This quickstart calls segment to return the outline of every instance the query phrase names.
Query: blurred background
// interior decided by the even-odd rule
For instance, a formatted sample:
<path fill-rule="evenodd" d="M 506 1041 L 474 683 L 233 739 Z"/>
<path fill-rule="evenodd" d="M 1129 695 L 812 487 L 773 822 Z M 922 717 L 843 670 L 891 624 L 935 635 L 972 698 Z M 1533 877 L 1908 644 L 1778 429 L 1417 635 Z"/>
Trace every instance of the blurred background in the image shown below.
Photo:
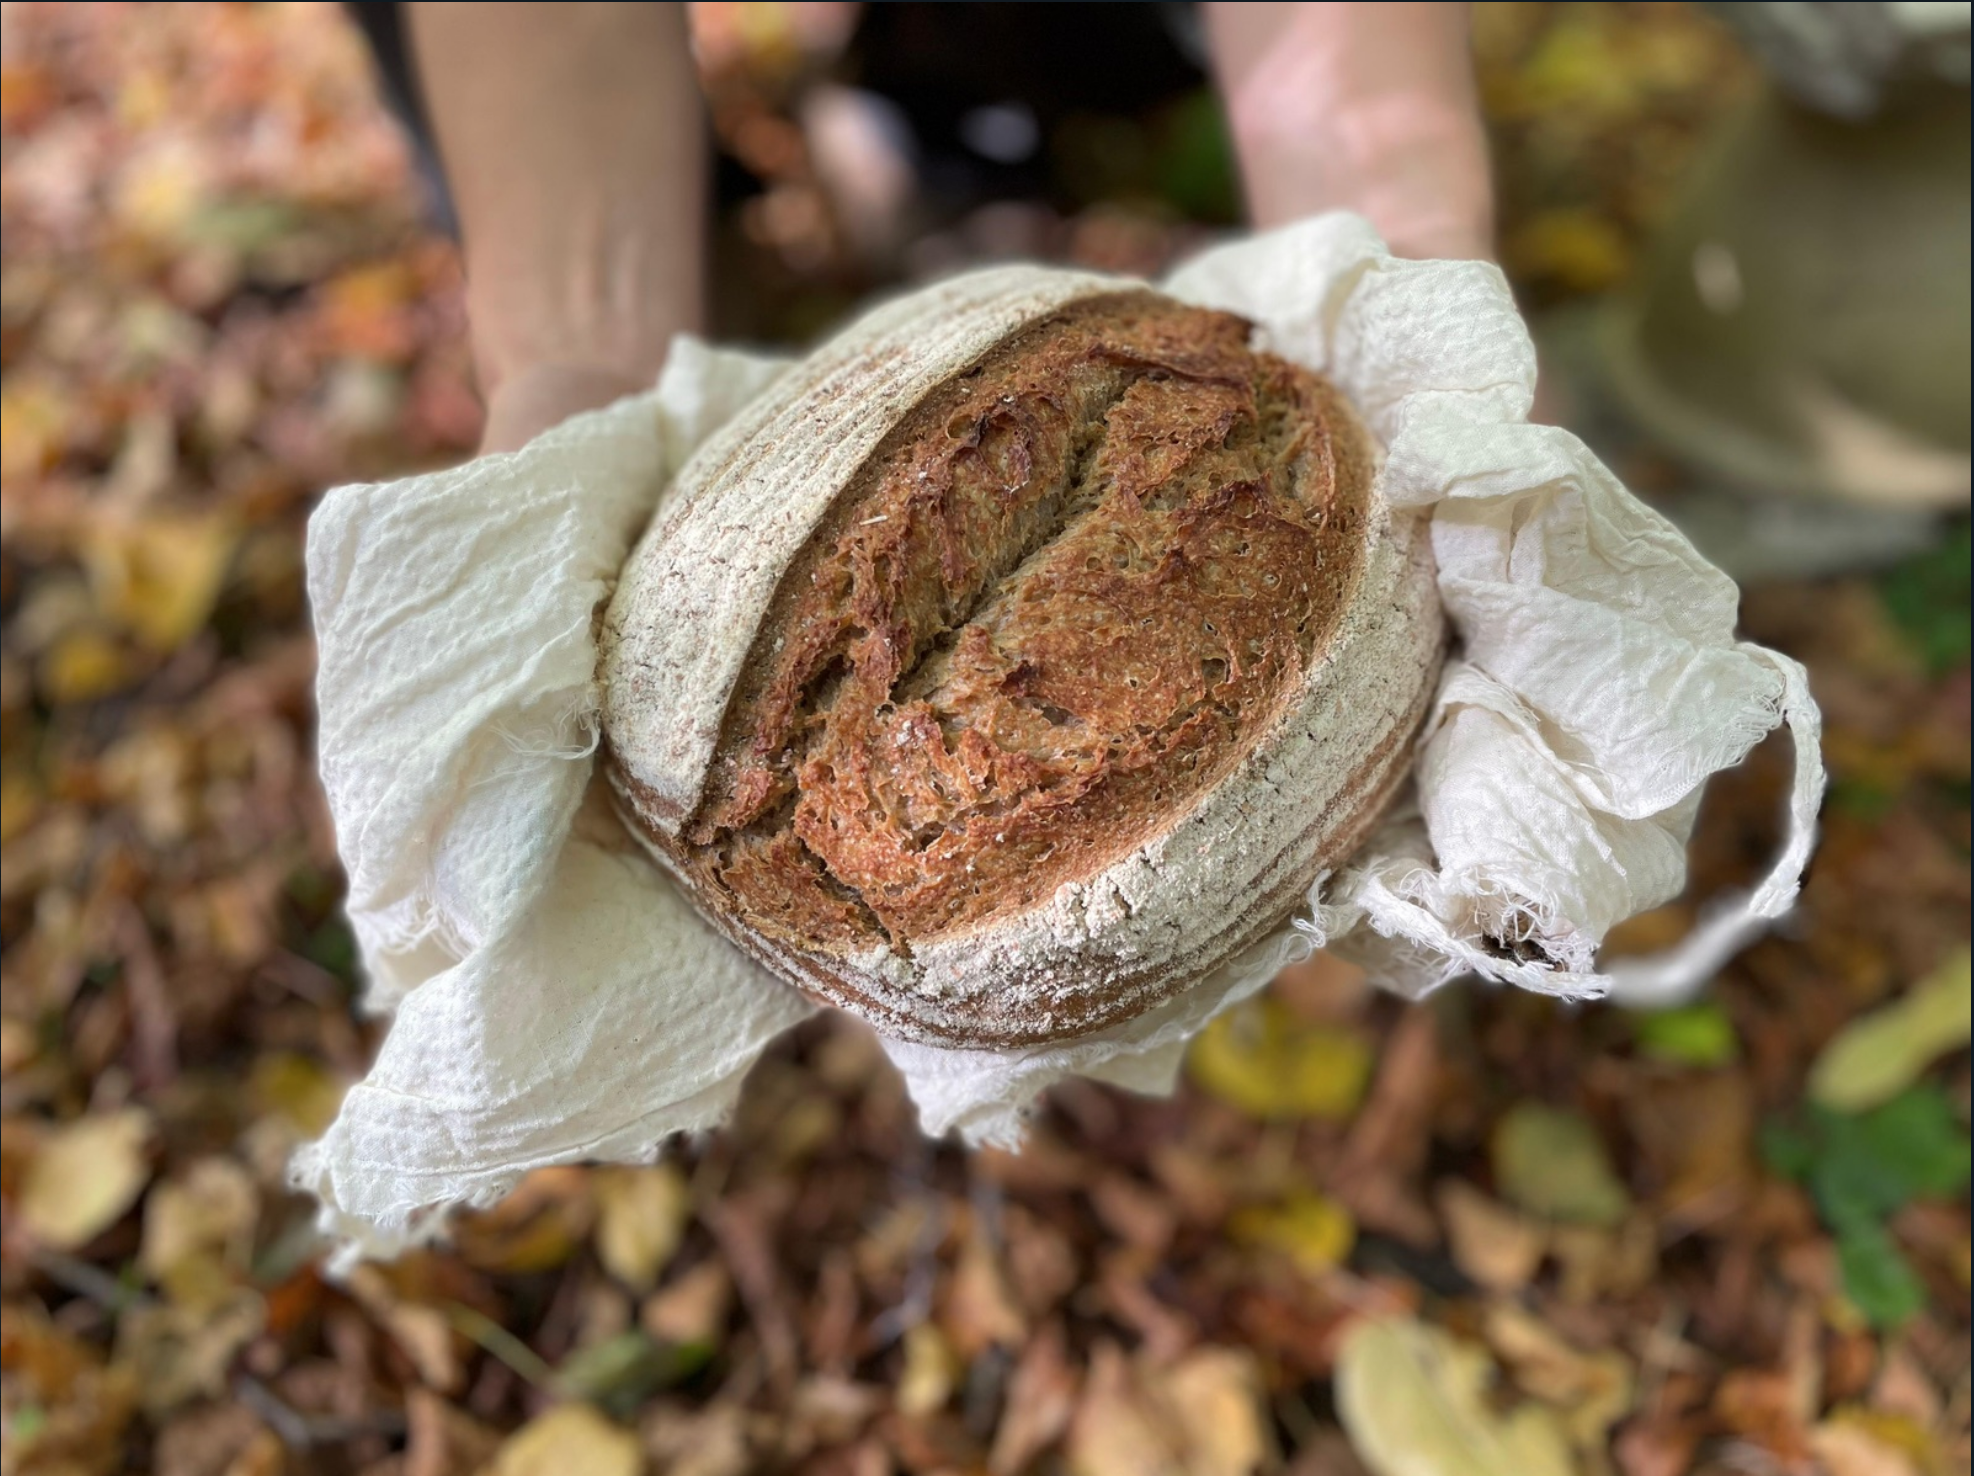
<path fill-rule="evenodd" d="M 0 12 L 0 532 L 0 978 L 0 1472 L 180 1475 L 891 1472 L 1384 1476 L 1393 1441 L 1413 1443 L 1424 1472 L 1943 1476 L 1969 1467 L 1969 902 L 1968 127 L 1964 6 L 1912 6 L 1925 46 L 1763 36 L 1686 4 L 1477 4 L 1474 41 L 1499 178 L 1501 259 L 1543 346 L 1546 399 L 1745 582 L 1745 629 L 1809 663 L 1835 781 L 1802 910 L 1725 970 L 1701 1003 L 1643 1014 L 1457 985 L 1409 1009 L 1318 960 L 1209 1031 L 1169 1103 L 1077 1083 L 1056 1091 L 1021 1157 L 923 1142 L 877 1049 L 855 1028 L 820 1018 L 763 1059 L 732 1127 L 656 1168 L 542 1171 L 439 1249 L 327 1283 L 308 1205 L 283 1190 L 285 1155 L 324 1126 L 383 1029 L 360 1018 L 333 838 L 314 774 L 302 528 L 322 488 L 458 460 L 480 433 L 445 200 L 387 108 L 357 28 L 329 4 L 8 4 Z M 1151 274 L 1239 224 L 1239 190 L 1185 7 L 1133 7 L 1143 45 L 1024 50 L 1004 8 L 699 3 L 693 32 L 719 148 L 715 334 L 768 344 L 807 342 L 880 287 L 1003 256 Z M 1788 753 L 1771 744 L 1711 788 L 1695 849 L 1693 900 L 1751 877 L 1775 841 Z M 1344 1426 L 1333 1388 L 1343 1331 L 1369 1314 L 1395 1319 L 1413 1353 L 1361 1371 L 1385 1396 Z M 1627 925 L 1614 953 L 1670 942 L 1694 915 L 1686 901 Z"/>

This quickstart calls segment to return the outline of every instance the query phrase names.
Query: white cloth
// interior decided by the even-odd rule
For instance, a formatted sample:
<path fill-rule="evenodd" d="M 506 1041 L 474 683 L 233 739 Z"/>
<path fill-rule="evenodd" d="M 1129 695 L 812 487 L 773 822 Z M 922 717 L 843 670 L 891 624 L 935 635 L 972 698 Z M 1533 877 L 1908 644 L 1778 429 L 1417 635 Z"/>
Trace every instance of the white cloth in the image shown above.
<path fill-rule="evenodd" d="M 1037 1093 L 1073 1073 L 1149 1092 L 1170 1090 L 1188 1039 L 1217 1012 L 1258 989 L 1288 960 L 1326 943 L 1365 961 L 1382 984 L 1414 994 L 1467 972 L 1556 994 L 1664 996 L 1703 976 L 1794 897 L 1822 790 L 1817 713 L 1794 661 L 1734 639 L 1737 590 L 1563 430 L 1528 425 L 1535 355 L 1500 272 L 1483 264 L 1394 260 L 1362 220 L 1337 214 L 1219 249 L 1182 268 L 1164 286 L 1179 298 L 1240 312 L 1261 326 L 1262 346 L 1331 375 L 1387 447 L 1380 492 L 1394 505 L 1431 506 L 1442 596 L 1460 638 L 1418 748 L 1414 792 L 1344 871 L 1317 884 L 1308 914 L 1150 1014 L 1088 1038 L 1011 1053 L 884 1042 L 931 1132 L 1010 1144 Z M 369 1006 L 397 1014 L 378 1062 L 294 1171 L 350 1254 L 388 1254 L 435 1231 L 448 1206 L 493 1201 L 530 1168 L 549 1163 L 650 1156 L 667 1137 L 717 1122 L 761 1049 L 812 1007 L 726 946 L 618 833 L 604 803 L 584 803 L 597 735 L 593 613 L 672 475 L 702 439 L 773 379 L 777 363 L 679 339 L 656 390 L 573 420 L 514 453 L 395 483 L 336 489 L 313 518 L 307 561 L 319 640 L 322 771 L 350 879 L 349 909 L 370 978 Z M 1786 720 L 1798 747 L 1788 843 L 1770 875 L 1752 895 L 1725 903 L 1680 951 L 1617 976 L 1594 972 L 1594 951 L 1609 927 L 1678 893 L 1701 784 Z"/>

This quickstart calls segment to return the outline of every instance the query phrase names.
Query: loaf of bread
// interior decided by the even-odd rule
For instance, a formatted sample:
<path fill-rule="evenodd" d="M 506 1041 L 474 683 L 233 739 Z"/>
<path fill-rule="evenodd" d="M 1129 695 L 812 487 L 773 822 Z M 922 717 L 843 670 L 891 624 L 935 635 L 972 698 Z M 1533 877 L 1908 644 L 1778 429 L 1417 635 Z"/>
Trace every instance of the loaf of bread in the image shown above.
<path fill-rule="evenodd" d="M 1250 347 L 1250 324 L 1115 279 L 1024 266 L 962 276 L 879 309 L 800 364 L 693 457 L 627 565 L 602 627 L 605 765 L 625 819 L 717 928 L 795 987 L 913 1041 L 1005 1048 L 1079 1036 L 1156 1006 L 1282 923 L 1320 875 L 1355 849 L 1403 776 L 1442 659 L 1442 622 L 1423 520 L 1382 506 L 1373 493 L 1378 447 L 1322 376 Z"/>

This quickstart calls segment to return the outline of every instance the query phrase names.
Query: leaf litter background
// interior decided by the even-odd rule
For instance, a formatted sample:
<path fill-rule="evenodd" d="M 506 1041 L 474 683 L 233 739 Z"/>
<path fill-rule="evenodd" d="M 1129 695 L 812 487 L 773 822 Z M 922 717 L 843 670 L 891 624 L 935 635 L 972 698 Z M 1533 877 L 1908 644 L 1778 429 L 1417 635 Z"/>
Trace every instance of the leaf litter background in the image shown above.
<path fill-rule="evenodd" d="M 1457 986 L 1410 1010 L 1317 962 L 1201 1040 L 1178 1099 L 1157 1103 L 1082 1084 L 1056 1092 L 1025 1155 L 968 1155 L 920 1139 L 896 1082 L 858 1030 L 822 1019 L 763 1060 L 732 1128 L 655 1168 L 547 1170 L 436 1251 L 325 1284 L 307 1205 L 283 1192 L 281 1164 L 363 1069 L 379 1027 L 359 1020 L 333 840 L 313 773 L 301 529 L 320 488 L 459 458 L 477 436 L 454 248 L 429 225 L 415 169 L 333 7 L 8 5 L 0 76 L 4 790 L 0 1042 L 0 1386 L 7 1474 L 153 1471 L 168 1476 L 754 1472 L 1419 1473 L 1730 1472 L 1929 1476 L 1968 1469 L 1968 528 L 1891 574 L 1749 589 L 1747 629 L 1808 661 L 1829 721 L 1826 835 L 1798 917 L 1728 968 L 1704 1003 L 1650 1016 Z M 800 340 L 887 276 L 1014 250 L 1151 271 L 1233 219 L 1222 145 L 1203 97 L 1145 119 L 1082 119 L 1048 143 L 1065 185 L 1043 198 L 915 224 L 886 253 L 837 219 L 798 99 L 844 33 L 843 7 L 695 7 L 721 147 L 749 184 L 719 222 L 723 332 Z M 1682 6 L 1480 5 L 1478 41 L 1503 178 L 1505 263 L 1533 309 L 1616 285 L 1703 129 L 1746 87 L 1750 69 L 1712 24 Z M 1695 896 L 1749 875 L 1772 840 L 1785 755 L 1768 748 L 1712 789 L 1696 851 Z M 1630 925 L 1621 947 L 1669 940 L 1691 916 L 1679 905 Z"/>

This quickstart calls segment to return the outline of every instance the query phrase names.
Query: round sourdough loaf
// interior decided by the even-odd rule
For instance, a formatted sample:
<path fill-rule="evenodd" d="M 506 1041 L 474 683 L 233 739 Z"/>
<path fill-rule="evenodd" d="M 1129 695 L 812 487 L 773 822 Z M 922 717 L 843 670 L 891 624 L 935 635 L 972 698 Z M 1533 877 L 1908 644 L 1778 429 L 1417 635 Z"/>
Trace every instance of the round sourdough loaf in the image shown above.
<path fill-rule="evenodd" d="M 1442 659 L 1442 619 L 1423 519 L 1383 507 L 1374 492 L 1377 447 L 1322 376 L 1250 348 L 1250 324 L 1112 278 L 1020 266 L 962 276 L 881 307 L 793 368 L 691 460 L 626 566 L 601 632 L 605 766 L 626 820 L 718 929 L 794 986 L 909 1040 L 1004 1049 L 1076 1036 L 1141 1013 L 1190 985 L 1283 922 L 1317 879 L 1360 844 L 1403 774 Z"/>

